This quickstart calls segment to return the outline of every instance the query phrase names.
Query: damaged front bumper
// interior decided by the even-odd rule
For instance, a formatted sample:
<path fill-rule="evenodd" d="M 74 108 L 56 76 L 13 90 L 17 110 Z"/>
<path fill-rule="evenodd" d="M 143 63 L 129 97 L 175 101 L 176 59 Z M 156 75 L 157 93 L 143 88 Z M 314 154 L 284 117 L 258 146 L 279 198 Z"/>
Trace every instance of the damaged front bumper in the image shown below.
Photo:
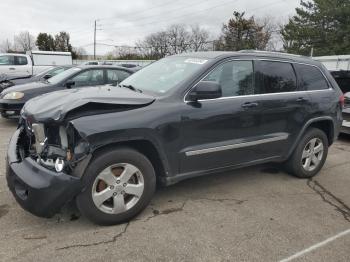
<path fill-rule="evenodd" d="M 23 131 L 19 128 L 12 137 L 9 145 L 7 157 L 7 168 L 6 177 L 9 189 L 10 189 L 18 203 L 26 210 L 37 216 L 44 217 L 51 217 L 56 213 L 68 202 L 81 192 L 82 188 L 82 183 L 80 178 L 69 175 L 62 172 L 58 173 L 50 170 L 44 167 L 28 156 L 22 159 L 21 158 L 17 148 L 20 146 L 18 142 L 20 134 Z"/>

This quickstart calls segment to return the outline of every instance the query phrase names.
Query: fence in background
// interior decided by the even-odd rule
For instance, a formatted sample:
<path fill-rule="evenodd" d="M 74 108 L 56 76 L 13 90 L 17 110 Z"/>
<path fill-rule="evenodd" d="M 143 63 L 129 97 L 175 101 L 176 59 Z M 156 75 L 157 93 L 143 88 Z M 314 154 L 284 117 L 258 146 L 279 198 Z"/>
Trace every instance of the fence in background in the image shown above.
<path fill-rule="evenodd" d="M 96 62 L 101 65 L 106 64 L 110 65 L 111 64 L 115 65 L 130 64 L 141 66 L 145 66 L 155 61 L 156 60 L 73 60 L 73 64 L 76 65 L 88 64 L 92 62 Z"/>

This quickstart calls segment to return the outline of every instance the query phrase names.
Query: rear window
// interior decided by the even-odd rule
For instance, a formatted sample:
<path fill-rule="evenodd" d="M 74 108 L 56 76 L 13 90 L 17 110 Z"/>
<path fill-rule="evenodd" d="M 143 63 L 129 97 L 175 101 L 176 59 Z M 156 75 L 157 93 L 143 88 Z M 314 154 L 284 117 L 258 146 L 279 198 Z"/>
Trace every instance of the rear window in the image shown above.
<path fill-rule="evenodd" d="M 270 93 L 291 92 L 297 90 L 296 77 L 293 67 L 290 63 L 269 61 L 255 61 L 255 94 L 266 94 Z"/>
<path fill-rule="evenodd" d="M 295 67 L 298 74 L 299 80 L 299 84 L 302 90 L 308 91 L 319 90 L 324 90 L 329 88 L 328 84 L 325 78 L 321 72 L 317 67 L 307 65 L 295 64 Z"/>

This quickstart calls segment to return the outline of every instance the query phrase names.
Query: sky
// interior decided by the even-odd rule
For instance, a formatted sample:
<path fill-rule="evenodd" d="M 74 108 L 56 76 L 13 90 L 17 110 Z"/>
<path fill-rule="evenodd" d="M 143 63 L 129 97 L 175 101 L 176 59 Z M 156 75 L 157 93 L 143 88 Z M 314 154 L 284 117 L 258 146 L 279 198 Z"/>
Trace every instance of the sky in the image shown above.
<path fill-rule="evenodd" d="M 209 30 L 212 38 L 218 37 L 223 23 L 227 22 L 235 10 L 240 11 L 245 11 L 248 16 L 254 16 L 258 18 L 269 16 L 279 23 L 287 21 L 295 12 L 295 8 L 299 6 L 300 0 L 176 0 L 134 0 L 130 1 L 110 0 L 31 0 L 0 0 L 0 43 L 7 40 L 13 41 L 14 35 L 22 31 L 28 31 L 35 36 L 41 32 L 55 34 L 61 31 L 67 31 L 71 36 L 72 46 L 84 48 L 89 54 L 93 54 L 93 37 L 94 21 L 97 20 L 97 54 L 104 54 L 113 49 L 113 45 L 126 45 L 133 46 L 138 40 L 142 40 L 148 34 L 162 30 L 171 24 L 178 23 L 189 25 L 199 25 Z"/>

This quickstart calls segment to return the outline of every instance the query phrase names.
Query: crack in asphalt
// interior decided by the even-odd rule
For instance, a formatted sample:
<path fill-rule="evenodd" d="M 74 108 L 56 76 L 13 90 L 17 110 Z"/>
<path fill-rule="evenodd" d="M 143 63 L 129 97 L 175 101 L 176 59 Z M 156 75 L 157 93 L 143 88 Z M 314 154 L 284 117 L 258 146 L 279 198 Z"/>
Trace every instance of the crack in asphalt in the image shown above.
<path fill-rule="evenodd" d="M 119 233 L 111 238 L 112 239 L 100 241 L 91 243 L 83 244 L 78 244 L 70 245 L 58 248 L 55 250 L 64 250 L 72 248 L 84 247 L 97 246 L 102 244 L 106 244 L 115 242 L 118 238 L 123 236 L 127 231 L 128 228 L 130 224 L 130 222 L 128 222 L 127 224 L 126 222 L 124 229 Z"/>
<path fill-rule="evenodd" d="M 160 216 L 183 211 L 188 201 L 196 201 L 201 200 L 218 202 L 233 201 L 240 205 L 241 204 L 248 200 L 242 200 L 231 198 L 199 198 L 197 199 L 187 199 L 183 201 L 180 207 L 174 208 L 165 209 L 161 211 L 158 210 L 151 207 L 153 215 L 150 216 L 143 220 L 139 219 L 135 219 L 132 221 L 136 222 L 138 221 L 143 222 L 147 222 L 153 218 Z M 125 225 L 125 226 L 122 232 L 119 233 L 108 240 L 104 240 L 96 242 L 84 244 L 78 244 L 70 245 L 58 248 L 55 249 L 58 250 L 64 250 L 74 248 L 84 247 L 97 246 L 102 244 L 106 244 L 116 242 L 117 239 L 121 237 L 126 233 L 128 228 L 131 223 L 131 221 Z"/>
<path fill-rule="evenodd" d="M 243 200 L 232 198 L 197 198 L 199 199 L 194 199 L 194 201 L 201 200 L 216 202 L 220 202 L 221 203 L 227 201 L 232 201 L 237 203 L 235 204 L 239 204 L 239 205 L 249 200 Z"/>
<path fill-rule="evenodd" d="M 188 201 L 198 201 L 202 200 L 215 202 L 219 202 L 232 201 L 236 202 L 236 204 L 241 204 L 248 200 L 242 200 L 231 198 L 199 198 L 195 199 L 186 199 L 179 208 L 173 208 L 167 209 L 160 211 L 153 208 L 152 207 L 153 215 L 148 217 L 141 222 L 147 222 L 151 219 L 158 216 L 163 215 L 167 215 L 171 213 L 179 212 L 183 211 L 184 208 Z"/>
<path fill-rule="evenodd" d="M 185 206 L 189 200 L 190 199 L 186 199 L 182 204 L 180 207 L 176 208 L 172 208 L 166 209 L 162 211 L 157 210 L 153 208 L 151 208 L 153 213 L 153 215 L 146 218 L 147 219 L 142 220 L 142 222 L 147 222 L 151 219 L 155 217 L 163 215 L 167 215 L 171 213 L 182 212 Z"/>
<path fill-rule="evenodd" d="M 309 187 L 322 198 L 323 201 L 328 204 L 335 208 L 335 210 L 341 214 L 344 218 L 346 221 L 350 222 L 350 207 L 342 200 L 336 196 L 328 190 L 317 181 L 310 178 L 307 182 L 308 187 Z"/>

